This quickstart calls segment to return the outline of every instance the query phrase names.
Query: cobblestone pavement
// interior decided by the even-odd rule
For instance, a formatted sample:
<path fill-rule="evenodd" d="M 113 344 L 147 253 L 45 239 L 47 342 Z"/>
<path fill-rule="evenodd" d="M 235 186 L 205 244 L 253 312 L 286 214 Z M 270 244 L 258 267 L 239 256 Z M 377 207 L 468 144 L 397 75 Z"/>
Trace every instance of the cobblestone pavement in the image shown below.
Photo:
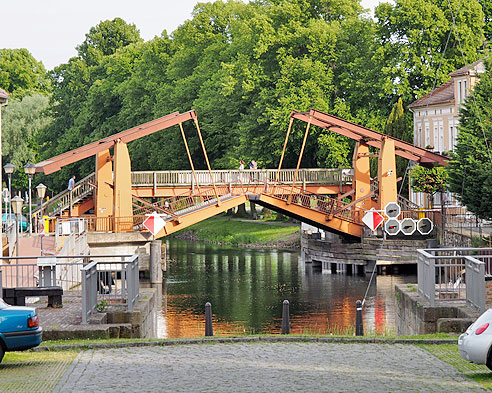
<path fill-rule="evenodd" d="M 466 378 L 451 366 L 439 360 L 424 350 L 413 345 L 383 344 L 294 343 L 245 343 L 166 346 L 95 350 L 85 351 L 79 354 L 54 391 L 61 392 L 224 392 L 439 392 L 445 391 L 460 392 L 482 392 L 486 389 Z"/>

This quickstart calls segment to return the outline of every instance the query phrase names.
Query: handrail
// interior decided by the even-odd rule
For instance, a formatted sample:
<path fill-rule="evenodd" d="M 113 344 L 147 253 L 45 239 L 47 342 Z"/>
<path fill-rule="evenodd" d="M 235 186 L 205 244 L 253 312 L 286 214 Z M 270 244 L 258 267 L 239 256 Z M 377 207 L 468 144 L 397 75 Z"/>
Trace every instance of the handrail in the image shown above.
<path fill-rule="evenodd" d="M 75 184 L 72 190 L 67 189 L 56 195 L 56 196 L 45 202 L 39 207 L 32 211 L 33 216 L 39 218 L 40 212 L 49 212 L 49 207 L 58 204 L 53 211 L 54 215 L 70 207 L 70 204 L 75 204 L 94 190 L 93 184 L 95 181 L 95 173 L 90 174 Z"/>

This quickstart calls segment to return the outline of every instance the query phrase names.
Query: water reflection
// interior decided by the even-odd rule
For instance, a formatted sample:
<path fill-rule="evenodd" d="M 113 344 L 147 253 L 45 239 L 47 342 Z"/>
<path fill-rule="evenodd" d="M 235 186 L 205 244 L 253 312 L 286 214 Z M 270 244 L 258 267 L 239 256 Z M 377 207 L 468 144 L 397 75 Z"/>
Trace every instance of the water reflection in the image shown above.
<path fill-rule="evenodd" d="M 355 319 L 355 300 L 363 298 L 370 277 L 313 272 L 309 265 L 305 269 L 298 252 L 258 249 L 223 247 L 172 239 L 168 241 L 168 270 L 163 288 L 163 320 L 159 336 L 172 338 L 204 336 L 204 304 L 209 300 L 212 304 L 215 334 L 238 334 L 279 333 L 281 329 L 282 300 L 286 299 L 290 301 L 291 333 L 326 333 L 330 331 L 344 331 L 353 327 Z M 395 329 L 394 287 L 395 283 L 416 282 L 416 276 L 380 276 L 373 280 L 364 309 L 364 325 L 366 329 L 382 331 Z"/>

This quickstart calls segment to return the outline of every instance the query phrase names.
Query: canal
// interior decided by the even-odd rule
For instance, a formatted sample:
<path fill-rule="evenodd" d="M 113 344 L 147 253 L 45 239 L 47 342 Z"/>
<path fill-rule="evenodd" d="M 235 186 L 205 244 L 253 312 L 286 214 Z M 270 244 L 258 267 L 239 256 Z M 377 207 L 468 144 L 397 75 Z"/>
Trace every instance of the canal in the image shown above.
<path fill-rule="evenodd" d="M 369 283 L 369 276 L 322 273 L 304 265 L 298 252 L 269 249 L 237 248 L 171 239 L 167 241 L 168 264 L 163 287 L 163 297 L 162 314 L 159 318 L 159 336 L 171 338 L 204 336 L 204 304 L 211 301 L 214 318 L 214 333 L 224 335 L 279 333 L 281 329 L 282 302 L 286 299 L 290 301 L 291 333 L 318 334 L 352 332 L 355 322 L 355 301 L 363 298 Z M 363 314 L 365 330 L 390 333 L 395 331 L 395 307 L 394 286 L 398 283 L 416 282 L 416 274 L 386 275 L 375 276 L 368 292 Z"/>

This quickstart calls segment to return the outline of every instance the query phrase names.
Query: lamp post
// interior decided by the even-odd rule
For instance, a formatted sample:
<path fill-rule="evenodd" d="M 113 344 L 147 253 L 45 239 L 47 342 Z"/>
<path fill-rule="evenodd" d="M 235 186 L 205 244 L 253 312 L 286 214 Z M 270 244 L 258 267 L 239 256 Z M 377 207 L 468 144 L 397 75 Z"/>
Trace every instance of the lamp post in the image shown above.
<path fill-rule="evenodd" d="M 11 176 L 15 169 L 14 165 L 10 163 L 8 163 L 3 166 L 4 170 L 8 177 L 8 183 L 9 197 L 8 195 L 9 203 L 9 212 L 8 210 L 9 215 L 8 216 L 9 220 L 10 220 L 12 213 L 12 205 L 11 186 Z"/>
<path fill-rule="evenodd" d="M 44 255 L 43 243 L 43 239 L 45 230 L 43 214 L 43 201 L 46 191 L 47 187 L 43 184 L 41 183 L 36 187 L 37 193 L 37 195 L 40 200 L 40 209 L 39 216 L 40 216 L 43 223 L 43 227 L 42 225 L 43 230 L 41 234 L 40 233 L 41 239 L 41 255 Z M 37 225 L 37 230 L 39 233 L 39 225 Z"/>
<path fill-rule="evenodd" d="M 31 190 L 32 178 L 36 170 L 35 164 L 29 163 L 24 166 L 24 170 L 27 175 L 28 175 L 29 183 L 29 233 L 32 234 L 32 215 Z"/>
<path fill-rule="evenodd" d="M 19 196 L 17 196 L 12 199 L 11 205 L 12 203 L 12 208 L 16 217 L 16 256 L 19 257 L 19 217 L 22 212 L 23 202 L 25 201 Z M 16 262 L 16 286 L 19 287 L 19 260 L 17 257 Z"/>
<path fill-rule="evenodd" d="M 47 187 L 43 184 L 41 183 L 37 186 L 36 187 L 37 195 L 40 201 L 40 211 L 39 215 L 43 220 L 43 209 L 42 207 L 43 203 L 43 199 L 44 199 Z"/>
<path fill-rule="evenodd" d="M 2 136 L 1 138 L 2 132 L 2 107 L 7 105 L 8 104 L 8 100 L 10 96 L 7 92 L 0 88 L 0 168 L 2 165 L 2 153 L 1 155 L 2 149 L 1 142 Z M 0 186 L 2 183 L 2 173 L 0 169 Z M 2 225 L 0 225 L 0 239 L 2 236 Z M 0 216 L 2 216 L 1 205 L 0 203 Z"/>

